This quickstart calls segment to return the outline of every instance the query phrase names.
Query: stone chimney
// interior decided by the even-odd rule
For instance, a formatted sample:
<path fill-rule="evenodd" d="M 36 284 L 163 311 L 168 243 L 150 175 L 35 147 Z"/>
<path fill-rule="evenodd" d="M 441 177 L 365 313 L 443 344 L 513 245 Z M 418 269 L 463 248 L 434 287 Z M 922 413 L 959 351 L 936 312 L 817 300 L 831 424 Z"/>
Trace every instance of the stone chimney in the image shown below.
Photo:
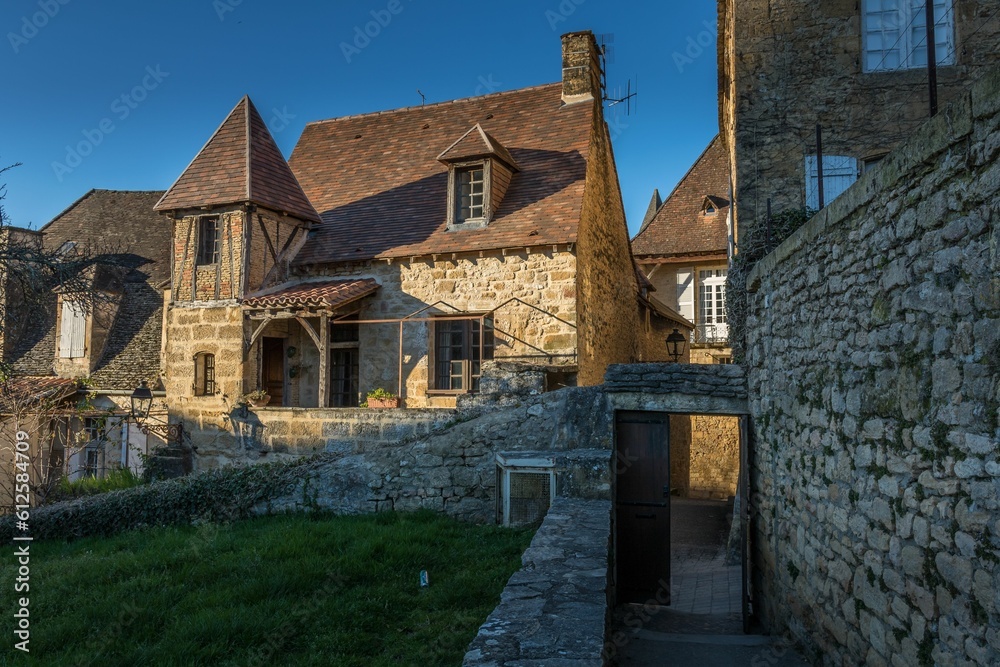
<path fill-rule="evenodd" d="M 562 80 L 563 84 L 562 99 L 566 105 L 601 98 L 601 62 L 598 45 L 591 30 L 564 34 L 562 38 Z"/>

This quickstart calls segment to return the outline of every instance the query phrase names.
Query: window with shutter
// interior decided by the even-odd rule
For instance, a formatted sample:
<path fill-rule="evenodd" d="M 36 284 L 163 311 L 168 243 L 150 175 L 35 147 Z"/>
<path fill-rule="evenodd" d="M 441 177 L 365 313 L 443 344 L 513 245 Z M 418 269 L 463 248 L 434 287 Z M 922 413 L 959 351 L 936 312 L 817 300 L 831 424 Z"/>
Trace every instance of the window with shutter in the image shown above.
<path fill-rule="evenodd" d="M 828 204 L 841 194 L 857 180 L 857 161 L 853 157 L 830 155 L 823 155 L 823 162 L 824 206 Z M 806 172 L 806 207 L 812 209 L 819 210 L 818 173 L 818 164 L 817 155 L 806 156 L 805 168 Z"/>
<path fill-rule="evenodd" d="M 693 323 L 695 318 L 694 313 L 695 290 L 694 283 L 694 273 L 693 269 L 684 269 L 676 271 L 676 285 L 677 311 L 684 317 Z"/>
<path fill-rule="evenodd" d="M 86 339 L 86 312 L 82 305 L 69 300 L 62 301 L 59 354 L 60 358 L 80 358 L 84 356 Z"/>

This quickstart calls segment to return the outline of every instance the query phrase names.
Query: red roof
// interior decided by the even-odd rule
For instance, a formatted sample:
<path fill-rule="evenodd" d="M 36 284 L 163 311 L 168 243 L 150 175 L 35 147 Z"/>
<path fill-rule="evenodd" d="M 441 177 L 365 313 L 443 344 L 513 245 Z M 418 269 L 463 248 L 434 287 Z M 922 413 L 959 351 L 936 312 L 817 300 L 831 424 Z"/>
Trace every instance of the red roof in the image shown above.
<path fill-rule="evenodd" d="M 311 222 L 319 222 L 319 216 L 305 195 L 249 97 L 244 97 L 237 105 L 190 164 L 154 208 L 161 211 L 249 202 Z"/>
<path fill-rule="evenodd" d="M 380 287 L 374 279 L 361 279 L 359 280 L 342 280 L 302 283 L 285 287 L 275 292 L 251 294 L 243 299 L 243 306 L 251 308 L 314 307 L 339 307 L 373 293 Z"/>
<path fill-rule="evenodd" d="M 71 378 L 22 376 L 14 378 L 8 382 L 0 383 L 0 412 L 9 413 L 33 408 L 39 404 L 47 400 L 55 403 L 76 392 L 76 380 Z"/>
<path fill-rule="evenodd" d="M 290 159 L 290 166 L 324 222 L 311 232 L 295 263 L 339 262 L 451 252 L 572 243 L 576 241 L 582 205 L 593 110 L 593 103 L 563 104 L 561 83 L 436 104 L 308 123 Z M 504 146 L 521 170 L 515 174 L 490 225 L 480 229 L 447 231 L 447 167 L 436 159 L 478 123 L 497 146 Z"/>
<path fill-rule="evenodd" d="M 488 133 L 477 123 L 436 159 L 443 162 L 456 161 L 486 156 L 495 156 L 514 168 L 518 167 L 507 149 Z"/>
<path fill-rule="evenodd" d="M 671 256 L 726 255 L 728 243 L 727 217 L 730 203 L 727 194 L 729 190 L 729 161 L 720 138 L 716 136 L 670 195 L 641 229 L 632 241 L 633 255 L 638 259 Z M 705 212 L 707 202 L 715 206 L 715 213 L 710 215 Z"/>

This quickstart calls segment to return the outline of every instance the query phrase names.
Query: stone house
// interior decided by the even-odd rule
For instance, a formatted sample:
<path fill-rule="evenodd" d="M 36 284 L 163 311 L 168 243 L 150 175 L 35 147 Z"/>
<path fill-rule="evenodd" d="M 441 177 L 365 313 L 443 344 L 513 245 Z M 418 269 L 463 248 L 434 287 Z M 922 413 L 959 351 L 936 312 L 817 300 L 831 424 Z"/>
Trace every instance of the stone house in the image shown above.
<path fill-rule="evenodd" d="M 659 299 L 694 323 L 690 347 L 690 363 L 707 364 L 731 363 L 725 299 L 731 229 L 728 158 L 720 136 L 715 136 L 664 202 L 655 190 L 640 230 L 632 240 L 633 255 L 646 279 L 652 284 Z M 739 471 L 739 427 L 737 418 L 715 415 L 691 415 L 689 439 L 674 440 L 671 447 L 672 469 L 683 482 L 673 484 L 687 497 L 724 497 L 735 496 Z"/>
<path fill-rule="evenodd" d="M 774 214 L 790 209 L 820 209 L 816 127 L 822 130 L 824 204 L 828 204 L 901 142 L 929 117 L 928 59 L 925 2 L 883 2 L 879 0 L 791 1 L 778 5 L 762 0 L 719 0 L 719 49 L 720 134 L 729 158 L 735 204 L 734 217 L 738 241 L 766 218 L 769 200 Z M 1000 28 L 994 0 L 936 0 L 934 4 L 938 97 L 941 107 L 953 100 L 992 63 L 1000 61 L 997 49 Z"/>
<path fill-rule="evenodd" d="M 663 203 L 656 190 L 639 231 L 632 240 L 632 250 L 637 264 L 654 287 L 657 298 L 695 324 L 691 346 L 691 363 L 728 363 L 730 355 L 725 300 L 725 279 L 728 270 L 730 214 L 728 158 L 720 137 L 716 136 Z"/>
<path fill-rule="evenodd" d="M 39 230 L 8 229 L 4 242 L 33 245 L 71 257 L 88 257 L 82 276 L 71 284 L 87 293 L 56 289 L 46 296 L 40 309 L 37 303 L 27 304 L 10 274 L 4 276 L 2 313 L 4 318 L 3 361 L 11 377 L 3 418 L 40 421 L 31 434 L 35 449 L 44 455 L 46 476 L 50 469 L 73 480 L 86 476 L 103 476 L 108 470 L 122 466 L 140 472 L 146 455 L 165 442 L 157 435 L 144 432 L 127 418 L 129 395 L 139 383 L 145 381 L 162 397 L 160 354 L 162 339 L 163 290 L 170 279 L 169 236 L 151 207 L 164 193 L 91 190 Z M 47 400 L 55 390 L 61 391 L 57 407 Z"/>
<path fill-rule="evenodd" d="M 243 98 L 155 208 L 173 222 L 173 277 L 165 319 L 166 341 L 165 372 L 172 419 L 184 423 L 202 464 L 212 466 L 256 453 L 265 430 L 276 451 L 309 452 L 328 446 L 348 422 L 371 420 L 354 410 L 376 388 L 392 393 L 409 414 L 392 417 L 402 423 L 432 423 L 441 418 L 434 408 L 454 408 L 460 397 L 479 391 L 485 363 L 501 362 L 544 371 L 544 389 L 600 383 L 608 363 L 666 359 L 665 338 L 674 327 L 689 332 L 690 322 L 654 299 L 633 262 L 609 136 L 602 112 L 599 49 L 591 32 L 562 36 L 563 79 L 558 83 L 441 103 L 308 123 L 287 164 L 250 99 Z M 267 392 L 271 403 L 250 413 L 244 406 L 246 393 Z"/>

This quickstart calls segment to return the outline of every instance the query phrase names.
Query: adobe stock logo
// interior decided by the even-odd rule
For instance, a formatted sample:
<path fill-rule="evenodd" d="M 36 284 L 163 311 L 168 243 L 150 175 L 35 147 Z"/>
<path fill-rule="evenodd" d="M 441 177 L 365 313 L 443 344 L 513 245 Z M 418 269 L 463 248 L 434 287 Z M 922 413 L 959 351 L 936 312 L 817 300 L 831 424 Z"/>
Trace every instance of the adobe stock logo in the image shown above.
<path fill-rule="evenodd" d="M 713 47 L 708 51 L 714 56 L 716 52 L 714 46 L 717 35 L 717 26 L 706 20 L 701 23 L 706 28 L 694 36 L 688 36 L 686 46 L 683 52 L 679 51 L 673 51 L 672 58 L 679 73 L 683 74 L 685 68 L 703 55 L 709 47 Z"/>
<path fill-rule="evenodd" d="M 75 144 L 66 146 L 66 155 L 63 162 L 54 161 L 51 165 L 57 180 L 61 183 L 67 175 L 71 173 L 111 134 L 118 128 L 111 117 L 105 117 L 97 123 L 93 129 L 82 129 L 83 139 Z M 109 111 L 121 122 L 125 121 L 140 104 L 146 100 L 151 92 L 156 89 L 169 74 L 161 70 L 161 65 L 147 66 L 145 70 L 146 74 L 138 85 L 112 100 Z"/>
<path fill-rule="evenodd" d="M 359 25 L 354 26 L 352 43 L 342 41 L 339 46 L 348 64 L 377 38 L 390 24 L 394 17 L 402 13 L 405 8 L 400 0 L 389 0 L 385 9 L 373 10 L 369 12 L 373 20 L 367 21 L 363 26 Z"/>
<path fill-rule="evenodd" d="M 29 15 L 23 15 L 19 33 L 8 32 L 7 37 L 15 54 L 19 53 L 20 49 L 38 34 L 40 30 L 47 26 L 52 18 L 58 15 L 62 7 L 68 4 L 72 0 L 39 0 L 38 6 L 41 10 Z"/>

